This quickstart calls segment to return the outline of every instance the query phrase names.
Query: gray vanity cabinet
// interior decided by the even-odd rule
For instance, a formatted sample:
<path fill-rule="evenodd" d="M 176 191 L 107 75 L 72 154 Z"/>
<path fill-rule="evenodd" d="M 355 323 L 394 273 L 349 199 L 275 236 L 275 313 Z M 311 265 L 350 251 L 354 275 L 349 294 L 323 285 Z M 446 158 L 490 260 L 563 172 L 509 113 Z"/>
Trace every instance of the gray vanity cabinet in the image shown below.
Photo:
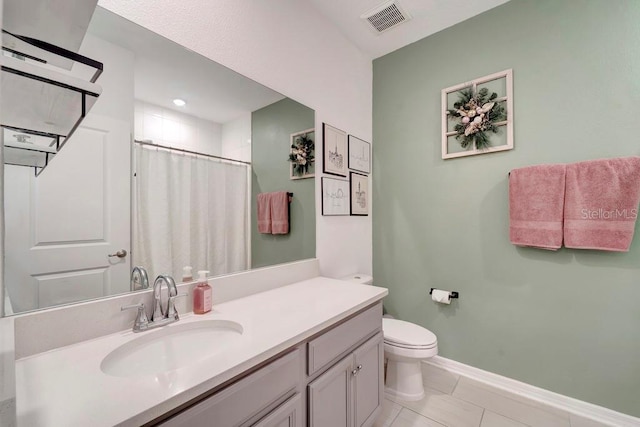
<path fill-rule="evenodd" d="M 147 425 L 172 427 L 370 427 L 381 410 L 383 387 L 383 356 L 382 305 L 377 303 L 343 321 L 328 327 L 308 340 L 299 343 L 283 355 L 263 365 L 232 383 L 206 396 L 187 408 L 175 414 L 166 414 L 160 420 Z"/>
<path fill-rule="evenodd" d="M 353 403 L 352 394 L 352 385 L 353 357 L 349 356 L 341 361 L 319 377 L 308 386 L 309 412 L 309 427 L 353 427 L 353 422 L 352 409 Z"/>
<path fill-rule="evenodd" d="M 303 400 L 300 394 L 296 394 L 296 395 L 280 406 L 259 422 L 253 427 L 303 427 Z"/>
<path fill-rule="evenodd" d="M 353 379 L 355 385 L 353 390 L 354 398 L 355 426 L 360 427 L 372 425 L 380 411 L 383 403 L 384 379 L 384 357 L 383 334 L 379 333 L 360 347 L 354 353 L 355 368 L 357 372 Z"/>
<path fill-rule="evenodd" d="M 295 396 L 302 380 L 303 352 L 298 348 L 263 367 L 226 388 L 218 392 L 157 425 L 165 427 L 221 427 L 254 426 L 263 414 L 273 415 L 272 409 L 293 412 L 297 401 L 286 407 L 292 400 L 285 401 L 291 396 Z M 277 423 L 278 418 L 260 427 L 273 427 L 283 425 Z M 298 417 L 302 416 L 298 410 Z M 291 424 L 292 427 L 300 424 Z M 286 420 L 284 415 L 281 420 Z"/>
<path fill-rule="evenodd" d="M 383 334 L 378 333 L 308 385 L 309 413 L 309 427 L 367 427 L 372 425 L 382 405 L 383 377 Z"/>

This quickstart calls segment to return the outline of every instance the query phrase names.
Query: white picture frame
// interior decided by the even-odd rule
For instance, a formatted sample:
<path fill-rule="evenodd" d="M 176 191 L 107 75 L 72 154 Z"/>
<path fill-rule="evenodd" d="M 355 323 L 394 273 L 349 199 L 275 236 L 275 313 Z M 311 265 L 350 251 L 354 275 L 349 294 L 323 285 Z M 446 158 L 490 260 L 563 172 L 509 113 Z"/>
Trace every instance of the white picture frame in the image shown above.
<path fill-rule="evenodd" d="M 333 127 L 323 122 L 323 173 L 344 177 L 347 178 L 347 134 L 343 131 Z"/>
<path fill-rule="evenodd" d="M 369 143 L 352 135 L 348 135 L 348 169 L 367 174 L 371 173 L 371 147 Z"/>
<path fill-rule="evenodd" d="M 322 216 L 333 216 L 350 215 L 350 190 L 349 181 L 330 177 L 322 177 L 321 182 L 322 204 Z"/>
<path fill-rule="evenodd" d="M 369 188 L 368 184 L 369 180 L 367 175 L 355 172 L 350 172 L 350 215 L 355 216 L 368 216 L 369 212 Z"/>
<path fill-rule="evenodd" d="M 315 160 L 310 166 L 308 172 L 302 175 L 296 175 L 294 172 L 293 163 L 290 162 L 290 168 L 289 166 L 290 176 L 290 180 L 297 180 L 302 179 L 311 178 L 315 177 Z M 311 134 L 311 138 L 314 142 L 314 158 L 315 156 L 315 128 L 311 128 L 302 131 L 290 134 L 290 147 L 293 146 L 297 137 L 306 134 Z M 292 152 L 294 148 L 290 148 L 290 152 Z"/>
<path fill-rule="evenodd" d="M 514 149 L 513 126 L 513 72 L 511 68 L 503 71 L 492 74 L 463 83 L 446 88 L 441 90 L 442 124 L 442 159 L 449 159 L 510 150 Z M 495 102 L 504 102 L 506 106 L 507 120 L 495 124 L 498 126 L 504 126 L 506 143 L 494 146 L 484 149 L 477 149 L 473 144 L 467 149 L 462 149 L 454 151 L 450 150 L 450 144 L 457 133 L 449 129 L 448 125 L 450 121 L 448 117 L 448 112 L 451 102 L 450 96 L 454 95 L 461 90 L 467 88 L 472 88 L 475 92 L 478 86 L 490 83 L 501 79 L 505 79 L 505 95 L 497 98 Z"/>

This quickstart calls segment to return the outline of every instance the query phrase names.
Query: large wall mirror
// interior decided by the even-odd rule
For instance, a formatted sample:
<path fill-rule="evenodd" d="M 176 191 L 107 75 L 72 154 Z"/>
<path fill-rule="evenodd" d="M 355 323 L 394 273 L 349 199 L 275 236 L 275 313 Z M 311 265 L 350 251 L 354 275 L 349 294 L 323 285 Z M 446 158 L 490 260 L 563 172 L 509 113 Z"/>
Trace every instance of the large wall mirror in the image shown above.
<path fill-rule="evenodd" d="M 208 270 L 211 277 L 315 256 L 315 213 L 314 180 L 292 178 L 289 158 L 293 134 L 315 139 L 313 110 L 104 9 L 97 7 L 78 53 L 104 63 L 104 71 L 97 82 L 104 89 L 89 114 L 63 148 L 37 177 L 33 168 L 4 164 L 5 242 L 5 313 L 11 314 L 57 306 L 137 290 L 141 283 L 131 283 L 131 270 L 138 265 L 147 269 L 150 282 L 159 274 L 168 274 L 182 282 L 184 267 L 192 267 L 194 279 L 198 270 Z M 288 206 L 289 232 L 285 234 L 258 233 L 256 203 L 259 193 L 292 192 Z M 17 132 L 4 129 L 4 142 L 26 139 Z"/>

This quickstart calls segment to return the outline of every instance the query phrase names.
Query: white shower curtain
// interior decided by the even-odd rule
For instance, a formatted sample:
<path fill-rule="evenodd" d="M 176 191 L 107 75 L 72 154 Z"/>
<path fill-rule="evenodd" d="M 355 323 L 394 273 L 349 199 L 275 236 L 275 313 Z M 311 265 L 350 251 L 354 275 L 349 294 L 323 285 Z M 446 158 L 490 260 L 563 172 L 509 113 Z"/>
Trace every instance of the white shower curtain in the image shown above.
<path fill-rule="evenodd" d="M 136 144 L 135 153 L 136 166 L 134 212 L 133 263 L 148 269 L 151 280 L 159 274 L 171 274 L 177 282 L 181 280 L 183 266 L 192 266 L 195 280 L 197 270 L 209 270 L 212 276 L 248 269 L 248 165 L 228 162 Z"/>

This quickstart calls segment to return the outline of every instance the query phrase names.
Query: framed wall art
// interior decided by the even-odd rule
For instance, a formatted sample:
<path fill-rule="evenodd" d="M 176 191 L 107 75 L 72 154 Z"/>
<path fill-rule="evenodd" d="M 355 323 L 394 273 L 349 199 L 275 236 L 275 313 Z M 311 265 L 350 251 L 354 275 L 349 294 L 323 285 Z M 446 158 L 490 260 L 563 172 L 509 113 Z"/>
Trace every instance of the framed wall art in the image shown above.
<path fill-rule="evenodd" d="M 348 135 L 348 167 L 349 169 L 364 173 L 369 174 L 371 170 L 371 148 L 369 143 L 352 135 Z"/>
<path fill-rule="evenodd" d="M 345 132 L 335 128 L 323 122 L 323 172 L 329 174 L 345 177 L 347 177 L 347 136 Z"/>
<path fill-rule="evenodd" d="M 448 159 L 514 149 L 513 131 L 513 76 L 512 69 L 503 71 L 443 89 L 441 93 L 442 117 L 442 159 Z"/>
<path fill-rule="evenodd" d="M 290 179 L 295 180 L 300 179 L 311 178 L 315 176 L 315 133 L 313 128 L 294 133 L 290 135 L 290 152 L 289 156 L 290 168 Z"/>
<path fill-rule="evenodd" d="M 369 201 L 368 180 L 368 176 L 360 173 L 352 172 L 350 174 L 350 215 L 357 216 L 367 216 L 369 213 L 368 199 Z"/>
<path fill-rule="evenodd" d="M 349 181 L 327 177 L 322 177 L 321 183 L 322 195 L 322 215 L 325 216 L 350 215 L 350 198 Z"/>

